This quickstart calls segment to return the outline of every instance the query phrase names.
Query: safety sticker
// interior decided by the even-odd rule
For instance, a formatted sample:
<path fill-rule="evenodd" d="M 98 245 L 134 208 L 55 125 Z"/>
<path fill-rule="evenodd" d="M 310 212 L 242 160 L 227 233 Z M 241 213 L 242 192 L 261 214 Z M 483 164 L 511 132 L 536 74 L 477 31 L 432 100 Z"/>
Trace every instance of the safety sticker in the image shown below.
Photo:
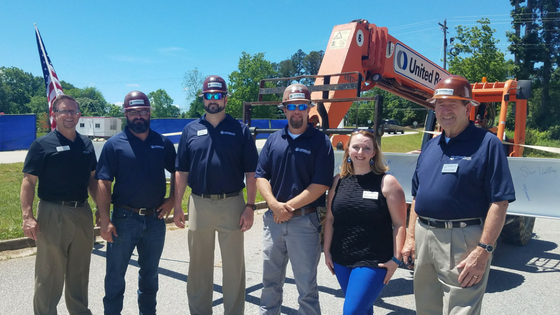
<path fill-rule="evenodd" d="M 329 49 L 340 49 L 345 48 L 349 38 L 351 31 L 352 30 L 341 30 L 334 35 L 332 40 L 329 46 Z"/>
<path fill-rule="evenodd" d="M 453 95 L 454 91 L 454 89 L 436 89 L 434 95 Z"/>
<path fill-rule="evenodd" d="M 209 88 L 215 87 L 222 88 L 222 83 L 218 82 L 209 82 L 208 85 Z"/>

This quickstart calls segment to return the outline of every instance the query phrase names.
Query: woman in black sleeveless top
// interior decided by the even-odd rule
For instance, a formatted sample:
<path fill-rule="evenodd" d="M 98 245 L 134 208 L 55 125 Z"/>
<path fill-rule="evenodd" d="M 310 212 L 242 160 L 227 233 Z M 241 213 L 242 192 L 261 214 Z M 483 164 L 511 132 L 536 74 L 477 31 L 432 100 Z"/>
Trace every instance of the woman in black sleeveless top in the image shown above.
<path fill-rule="evenodd" d="M 383 164 L 383 156 L 372 132 L 359 129 L 351 134 L 344 156 L 340 174 L 336 175 L 328 195 L 328 207 L 325 225 L 324 245 L 325 261 L 330 271 L 337 277 L 345 296 L 343 314 L 373 314 L 373 305 L 383 288 L 389 281 L 401 262 L 401 251 L 405 238 L 406 204 L 403 189 L 394 177 L 385 173 L 389 168 Z"/>

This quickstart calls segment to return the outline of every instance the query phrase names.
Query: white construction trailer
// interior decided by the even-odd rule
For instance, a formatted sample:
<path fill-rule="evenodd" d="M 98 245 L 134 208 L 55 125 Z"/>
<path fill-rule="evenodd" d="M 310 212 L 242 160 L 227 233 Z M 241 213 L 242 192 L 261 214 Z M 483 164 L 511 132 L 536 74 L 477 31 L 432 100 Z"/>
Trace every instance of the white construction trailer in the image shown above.
<path fill-rule="evenodd" d="M 81 117 L 78 124 L 76 130 L 81 134 L 93 138 L 109 138 L 119 133 L 122 129 L 122 123 L 121 118 L 109 117 Z"/>

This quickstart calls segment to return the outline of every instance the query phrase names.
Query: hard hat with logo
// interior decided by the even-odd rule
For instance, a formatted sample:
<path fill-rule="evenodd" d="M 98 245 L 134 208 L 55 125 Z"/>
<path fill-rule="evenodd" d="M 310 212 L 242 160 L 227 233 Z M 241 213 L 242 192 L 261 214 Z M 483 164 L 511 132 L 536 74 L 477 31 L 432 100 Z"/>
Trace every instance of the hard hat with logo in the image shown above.
<path fill-rule="evenodd" d="M 211 75 L 206 78 L 203 83 L 202 92 L 199 96 L 203 96 L 204 93 L 225 93 L 227 97 L 228 96 L 227 85 L 225 81 L 222 77 L 215 75 Z"/>
<path fill-rule="evenodd" d="M 139 91 L 132 91 L 126 95 L 124 102 L 123 107 L 124 110 L 133 109 L 138 109 L 143 108 L 152 109 L 151 105 L 150 107 L 150 102 L 148 98 L 143 92 Z"/>
<path fill-rule="evenodd" d="M 311 97 L 309 89 L 304 85 L 299 83 L 295 83 L 288 86 L 284 91 L 283 95 L 282 102 L 279 106 L 282 109 L 284 104 L 294 101 L 307 101 L 311 107 L 317 105 L 311 101 Z"/>
<path fill-rule="evenodd" d="M 430 103 L 435 103 L 437 99 L 454 99 L 470 101 L 471 105 L 477 106 L 481 104 L 479 102 L 474 100 L 473 97 L 471 84 L 464 77 L 456 75 L 449 75 L 441 80 L 436 86 L 434 92 L 434 96 L 426 101 Z"/>

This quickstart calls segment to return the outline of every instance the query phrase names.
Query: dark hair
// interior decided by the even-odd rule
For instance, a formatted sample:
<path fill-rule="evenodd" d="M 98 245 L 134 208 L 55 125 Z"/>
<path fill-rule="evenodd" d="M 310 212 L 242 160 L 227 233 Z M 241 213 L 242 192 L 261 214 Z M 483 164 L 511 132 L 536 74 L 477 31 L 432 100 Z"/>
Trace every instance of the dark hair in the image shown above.
<path fill-rule="evenodd" d="M 75 102 L 79 110 L 79 103 L 72 97 L 68 95 L 62 94 L 60 95 L 58 95 L 53 102 L 53 110 L 57 110 L 57 108 L 58 104 L 64 100 L 70 100 L 74 102 Z"/>

